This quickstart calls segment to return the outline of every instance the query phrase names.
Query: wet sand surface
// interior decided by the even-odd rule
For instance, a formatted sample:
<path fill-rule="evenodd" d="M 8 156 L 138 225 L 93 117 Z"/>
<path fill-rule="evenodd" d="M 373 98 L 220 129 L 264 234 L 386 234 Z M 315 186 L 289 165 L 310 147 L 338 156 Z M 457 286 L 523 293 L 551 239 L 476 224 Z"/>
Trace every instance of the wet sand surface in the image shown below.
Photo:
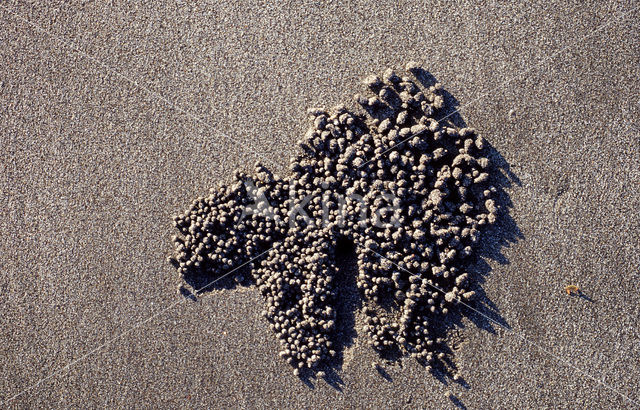
<path fill-rule="evenodd" d="M 4 149 L 1 157 L 0 278 L 0 399 L 5 407 L 186 406 L 190 407 L 393 408 L 632 407 L 640 401 L 639 365 L 640 193 L 640 13 L 635 2 L 572 4 L 550 2 L 521 6 L 457 3 L 399 5 L 395 3 L 364 1 L 346 9 L 333 2 L 304 2 L 288 6 L 246 2 L 193 5 L 153 2 L 138 5 L 78 3 L 56 6 L 7 2 L 0 4 L 0 135 Z M 278 343 L 260 313 L 263 303 L 257 289 L 240 287 L 207 293 L 195 303 L 176 294 L 176 270 L 164 260 L 172 253 L 172 218 L 219 181 L 229 182 L 236 169 L 251 172 L 256 159 L 283 175 L 308 124 L 305 111 L 310 106 L 332 107 L 361 91 L 360 78 L 390 66 L 400 68 L 409 60 L 420 61 L 459 102 L 461 118 L 481 133 L 502 156 L 509 170 L 510 220 L 498 226 L 506 238 L 477 270 L 484 272 L 479 310 L 511 329 L 504 328 L 480 315 L 464 321 L 456 357 L 465 383 L 437 379 L 411 360 L 386 368 L 384 377 L 370 364 L 378 358 L 361 336 L 345 352 L 339 379 L 301 382 L 277 355 Z M 585 297 L 567 297 L 564 286 L 579 285 Z"/>

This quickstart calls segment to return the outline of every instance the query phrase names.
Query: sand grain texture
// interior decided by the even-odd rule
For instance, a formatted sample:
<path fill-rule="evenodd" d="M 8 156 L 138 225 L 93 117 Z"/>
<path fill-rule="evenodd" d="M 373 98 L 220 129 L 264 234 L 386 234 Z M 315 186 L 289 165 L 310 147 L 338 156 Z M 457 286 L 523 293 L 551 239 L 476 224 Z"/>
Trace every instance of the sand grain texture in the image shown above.
<path fill-rule="evenodd" d="M 7 400 L 70 362 L 177 302 L 175 270 L 164 261 L 171 251 L 171 216 L 220 180 L 228 181 L 237 168 L 248 172 L 259 155 L 273 171 L 283 173 L 306 126 L 305 109 L 312 106 L 332 107 L 358 91 L 360 76 L 412 60 L 420 61 L 462 105 L 461 116 L 484 136 L 506 160 L 516 179 L 509 191 L 513 205 L 510 213 L 522 235 L 487 262 L 491 268 L 482 287 L 504 321 L 516 332 L 639 402 L 639 366 L 640 187 L 640 15 L 635 2 L 546 3 L 518 6 L 425 3 L 399 7 L 396 3 L 363 1 L 346 10 L 333 2 L 304 2 L 289 6 L 236 1 L 192 6 L 154 1 L 136 6 L 71 3 L 57 6 L 8 2 L 0 3 L 0 136 L 2 142 L 0 228 L 0 323 L 0 400 Z M 403 368 L 387 368 L 390 383 L 370 367 L 375 354 L 359 338 L 342 370 L 340 390 L 321 381 L 309 389 L 277 357 L 277 343 L 259 314 L 262 305 L 257 290 L 241 290 L 210 293 L 196 303 L 185 300 L 2 407 L 171 406 L 208 407 L 455 407 L 632 407 L 630 402 L 503 329 L 491 332 L 469 321 L 461 332 L 466 343 L 456 354 L 469 388 L 445 385 L 411 361 Z M 591 300 L 567 297 L 563 288 L 577 283 Z M 443 394 L 448 388 L 458 398 L 454 402 Z M 614 22 L 593 34 L 594 29 L 613 18 Z"/>

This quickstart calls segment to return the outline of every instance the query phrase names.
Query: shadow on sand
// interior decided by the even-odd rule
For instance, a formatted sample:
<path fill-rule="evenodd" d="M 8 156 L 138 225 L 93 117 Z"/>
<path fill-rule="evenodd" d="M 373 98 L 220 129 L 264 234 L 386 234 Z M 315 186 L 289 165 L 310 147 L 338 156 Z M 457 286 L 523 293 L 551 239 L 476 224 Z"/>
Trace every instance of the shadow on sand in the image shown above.
<path fill-rule="evenodd" d="M 445 353 L 444 358 L 437 360 L 435 365 L 430 366 L 430 372 L 445 385 L 453 383 L 458 370 L 452 359 L 455 353 L 455 347 L 448 344 L 448 336 L 464 328 L 464 317 L 476 326 L 491 333 L 495 333 L 497 327 L 511 328 L 500 314 L 499 308 L 488 297 L 482 287 L 491 270 L 489 259 L 503 265 L 510 263 L 501 251 L 524 238 L 509 212 L 513 205 L 507 192 L 514 185 L 522 185 L 504 158 L 490 143 L 490 136 L 486 137 L 488 149 L 488 155 L 493 167 L 491 174 L 492 183 L 497 191 L 494 199 L 501 210 L 496 222 L 482 232 L 481 245 L 476 249 L 474 258 L 464 268 L 470 275 L 473 285 L 471 289 L 476 292 L 476 298 L 466 306 L 458 305 L 459 309 L 452 309 L 447 315 L 434 318 L 431 332 L 446 341 L 437 345 L 437 351 Z M 339 375 L 344 361 L 343 354 L 345 349 L 352 346 L 357 335 L 355 324 L 355 314 L 363 305 L 363 300 L 356 285 L 357 270 L 356 251 L 348 241 L 338 238 L 335 247 L 336 280 L 338 292 L 336 304 L 336 337 L 334 342 L 337 356 L 321 369 L 325 374 L 322 378 L 336 390 L 342 391 L 344 383 Z M 248 266 L 211 285 L 213 278 L 204 271 L 191 271 L 185 278 L 186 283 L 193 289 L 201 290 L 193 293 L 185 288 L 181 292 L 184 297 L 194 300 L 201 294 L 213 289 L 233 289 L 238 286 L 249 286 L 254 284 Z M 443 90 L 446 108 L 437 119 L 460 128 L 468 126 L 458 112 L 459 103 L 452 95 Z M 413 73 L 419 83 L 427 89 L 437 83 L 435 77 L 426 70 L 419 70 Z M 387 101 L 388 107 L 367 113 L 372 117 L 389 115 L 384 109 L 395 110 L 400 101 L 392 95 Z M 299 378 L 310 388 L 314 388 L 313 380 L 317 380 L 314 374 L 302 372 Z M 392 383 L 392 377 L 379 364 L 376 369 L 382 379 Z M 455 382 L 464 388 L 471 388 L 458 374 Z M 451 396 L 452 403 L 460 408 L 466 408 L 460 400 Z M 400 360 L 399 354 L 383 358 L 388 362 Z"/>

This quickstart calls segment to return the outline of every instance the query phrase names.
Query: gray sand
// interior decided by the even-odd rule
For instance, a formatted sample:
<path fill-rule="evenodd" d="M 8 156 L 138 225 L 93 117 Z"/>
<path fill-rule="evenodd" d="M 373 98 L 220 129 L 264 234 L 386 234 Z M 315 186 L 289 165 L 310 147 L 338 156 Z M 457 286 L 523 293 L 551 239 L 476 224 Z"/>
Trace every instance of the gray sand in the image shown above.
<path fill-rule="evenodd" d="M 307 3 L 294 8 L 235 2 L 193 8 L 153 2 L 137 8 L 82 4 L 57 8 L 0 4 L 0 134 L 5 151 L 2 157 L 0 237 L 1 263 L 0 400 L 7 400 L 123 332 L 127 334 L 2 406 L 7 407 L 109 406 L 278 407 L 452 407 L 456 403 L 469 407 L 632 407 L 632 403 L 580 372 L 585 372 L 638 403 L 639 392 L 640 221 L 640 84 L 640 14 L 636 9 L 619 19 L 612 14 L 638 7 L 632 2 L 572 6 L 546 2 L 529 6 L 415 5 L 399 8 L 396 3 L 363 2 L 348 11 L 334 4 Z M 176 271 L 164 261 L 171 251 L 171 216 L 220 180 L 228 181 L 236 168 L 248 172 L 260 156 L 274 171 L 283 173 L 305 128 L 307 106 L 331 107 L 359 90 L 360 76 L 417 59 L 461 102 L 461 115 L 503 155 L 514 175 L 511 215 L 521 234 L 492 259 L 483 290 L 513 334 L 480 318 L 461 329 L 464 342 L 456 356 L 467 386 L 443 384 L 412 361 L 387 369 L 389 382 L 370 366 L 376 356 L 361 338 L 346 354 L 339 385 L 301 383 L 277 356 L 278 343 L 259 314 L 263 304 L 256 290 L 212 292 L 195 303 L 176 296 Z M 588 298 L 567 297 L 564 285 L 578 284 Z M 594 29 L 613 18 L 615 22 L 593 34 Z M 45 33 L 13 14 L 37 24 Z M 449 389 L 457 399 L 444 396 Z"/>

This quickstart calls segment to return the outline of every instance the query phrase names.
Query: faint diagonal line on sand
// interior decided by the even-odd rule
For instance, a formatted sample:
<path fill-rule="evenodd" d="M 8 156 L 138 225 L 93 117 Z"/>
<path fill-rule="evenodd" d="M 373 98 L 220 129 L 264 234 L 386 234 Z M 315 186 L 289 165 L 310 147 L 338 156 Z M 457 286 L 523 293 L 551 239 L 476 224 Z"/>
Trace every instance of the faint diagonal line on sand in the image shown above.
<path fill-rule="evenodd" d="M 73 366 L 81 362 L 90 356 L 136 330 L 145 324 L 165 313 L 186 300 L 183 298 L 165 308 L 164 308 L 145 319 L 136 323 L 128 329 L 91 350 L 80 357 L 72 361 L 63 367 L 55 371 L 43 378 L 6 400 L 4 404 L 11 402 L 25 393 L 35 388 L 44 382 L 66 371 Z M 231 270 L 202 287 L 195 290 L 196 294 L 210 287 L 214 284 L 262 256 L 274 248 L 272 247 L 255 257 Z"/>
<path fill-rule="evenodd" d="M 118 77 L 164 102 L 172 108 L 199 123 L 211 128 L 213 127 L 202 119 L 178 106 L 165 97 L 132 79 L 116 71 L 109 66 L 83 51 L 73 43 L 49 32 L 39 25 L 28 20 L 11 10 L 4 5 L 0 4 L 3 9 L 42 33 L 73 49 L 86 58 L 101 66 Z M 185 300 L 181 299 L 147 318 L 137 323 L 125 331 L 112 338 L 61 368 L 53 372 L 5 401 L 5 404 L 11 402 L 25 393 L 34 389 L 45 381 L 63 373 L 71 367 L 123 337 L 133 332 L 141 326 L 173 308 Z M 544 58 L 538 63 L 496 87 L 490 89 L 477 98 L 455 110 L 438 121 L 442 121 L 458 112 L 463 108 L 473 104 L 484 98 L 493 91 L 502 89 L 514 80 L 531 71 L 552 58 L 575 46 L 583 40 L 592 36 L 615 21 L 634 11 L 640 6 L 636 6 L 626 12 L 615 16 L 595 29 L 590 33 L 567 46 Z M 463 302 L 459 302 L 467 307 L 518 336 L 524 341 L 571 367 L 586 377 L 595 381 L 611 391 L 619 395 L 635 405 L 640 406 L 640 404 L 612 387 L 545 349 L 533 343 L 523 336 L 482 313 Z M 272 249 L 273 247 L 230 271 L 196 291 L 205 289 L 244 266 L 259 258 Z M 360 168 L 381 156 L 391 151 L 415 135 L 411 135 L 406 139 L 376 156 L 359 167 Z M 245 149 L 239 142 L 223 134 L 220 135 Z M 259 156 L 262 160 L 267 159 L 260 153 L 252 151 L 253 154 Z M 395 265 L 411 274 L 414 274 L 391 261 Z M 430 285 L 439 291 L 443 292 L 440 288 Z M 372 251 L 381 257 L 387 259 L 376 252 Z M 272 159 L 265 162 L 273 163 Z"/>
<path fill-rule="evenodd" d="M 196 115 L 178 105 L 159 93 L 131 78 L 117 71 L 105 63 L 84 51 L 72 41 L 67 40 L 48 31 L 38 24 L 31 21 L 23 17 L 0 2 L 0 7 L 18 19 L 24 22 L 40 32 L 52 38 L 62 44 L 74 50 L 82 56 L 100 66 L 117 77 L 163 102 L 173 109 L 186 116 L 192 120 L 210 129 L 214 129 L 213 125 Z M 223 137 L 246 152 L 246 145 L 227 135 L 218 132 L 215 134 Z M 249 152 L 266 162 L 278 166 L 280 164 L 262 154 L 262 152 L 251 150 Z"/>
<path fill-rule="evenodd" d="M 439 123 L 456 114 L 462 109 L 472 105 L 485 98 L 493 92 L 504 88 L 515 80 L 532 71 L 558 55 L 574 47 L 584 40 L 597 34 L 612 23 L 620 20 L 640 7 L 636 6 L 626 11 L 612 17 L 606 22 L 596 28 L 588 34 L 555 52 L 546 56 L 540 61 L 527 69 L 522 71 L 508 80 L 486 91 L 479 96 L 468 103 L 458 107 L 457 109 L 437 121 Z M 358 167 L 359 169 L 385 155 L 389 152 L 399 147 L 410 139 L 417 135 L 413 133 L 405 139 L 375 156 L 371 159 Z"/>
<path fill-rule="evenodd" d="M 612 392 L 617 394 L 635 405 L 640 407 L 640 403 L 632 399 L 623 393 L 606 383 L 602 380 L 595 377 L 566 360 L 556 355 L 547 349 L 541 346 L 539 342 L 530 340 L 518 332 L 504 325 L 498 321 L 479 311 L 463 301 L 458 296 L 454 296 L 457 302 L 494 323 L 505 329 L 509 332 L 517 336 L 531 346 L 547 354 L 563 364 L 572 368 L 582 375 L 598 383 Z M 367 248 L 367 250 L 385 259 L 400 269 L 414 276 L 420 276 L 399 265 L 392 260 L 373 250 Z M 443 294 L 447 292 L 432 284 L 427 284 L 432 288 Z"/>

